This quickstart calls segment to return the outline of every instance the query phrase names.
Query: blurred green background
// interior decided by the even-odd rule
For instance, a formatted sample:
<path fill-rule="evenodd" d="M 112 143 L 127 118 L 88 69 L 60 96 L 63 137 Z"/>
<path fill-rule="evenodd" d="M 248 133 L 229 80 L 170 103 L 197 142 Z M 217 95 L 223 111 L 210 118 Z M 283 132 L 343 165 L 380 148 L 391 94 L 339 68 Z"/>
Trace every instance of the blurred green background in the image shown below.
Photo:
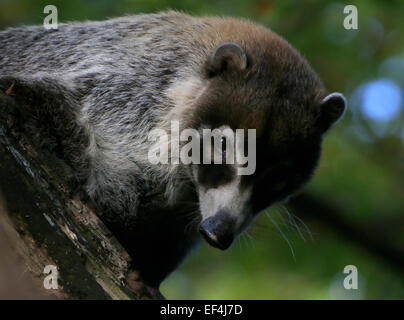
<path fill-rule="evenodd" d="M 92 0 L 80 1 L 0 0 L 0 29 L 21 24 L 41 24 L 45 15 L 42 8 L 49 4 L 57 5 L 59 21 L 104 19 L 130 13 L 151 12 L 172 8 L 195 14 L 212 14 L 245 17 L 266 25 L 284 37 L 306 57 L 331 91 L 343 92 L 349 100 L 349 109 L 345 117 L 326 138 L 321 163 L 314 177 L 305 190 L 306 196 L 320 200 L 337 213 L 338 218 L 350 228 L 339 228 L 332 219 L 323 219 L 329 215 L 328 209 L 303 214 L 293 207 L 276 206 L 268 212 L 274 223 L 263 213 L 253 227 L 226 252 L 221 252 L 204 244 L 173 274 L 162 284 L 162 292 L 167 298 L 194 299 L 345 299 L 353 298 L 372 299 L 404 299 L 404 293 L 404 114 L 403 109 L 404 69 L 404 1 L 355 1 L 359 16 L 359 30 L 346 30 L 343 26 L 345 3 L 328 1 L 204 0 Z M 359 272 L 359 290 L 344 290 L 342 285 L 344 277 L 343 269 L 347 265 L 355 265 Z"/>

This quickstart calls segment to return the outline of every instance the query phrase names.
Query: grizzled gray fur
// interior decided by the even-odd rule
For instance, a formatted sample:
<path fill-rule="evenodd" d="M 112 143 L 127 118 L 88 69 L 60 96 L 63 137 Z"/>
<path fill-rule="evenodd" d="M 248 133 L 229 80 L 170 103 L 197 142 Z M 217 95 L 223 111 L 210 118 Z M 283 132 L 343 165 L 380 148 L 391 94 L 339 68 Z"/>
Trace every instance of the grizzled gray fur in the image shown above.
<path fill-rule="evenodd" d="M 53 121 L 37 120 L 37 126 L 52 128 L 60 138 L 62 156 L 75 168 L 78 182 L 99 214 L 134 258 L 134 266 L 151 285 L 157 286 L 178 264 L 199 238 L 198 230 L 211 245 L 225 250 L 261 210 L 295 192 L 309 179 L 318 161 L 323 134 L 340 118 L 345 108 L 345 100 L 341 94 L 329 94 L 307 62 L 284 40 L 266 28 L 244 20 L 213 17 L 195 17 L 171 11 L 155 14 L 130 16 L 103 21 L 60 24 L 57 30 L 47 30 L 41 26 L 11 28 L 0 33 L 0 86 L 3 91 L 15 80 L 14 99 L 25 99 L 26 104 L 41 95 L 41 110 L 32 110 L 33 115 L 39 112 Z M 148 151 L 151 146 L 147 136 L 154 127 L 169 130 L 170 119 L 179 121 L 182 128 L 240 128 L 257 130 L 257 171 L 251 176 L 235 176 L 235 165 L 152 165 L 148 160 Z"/>

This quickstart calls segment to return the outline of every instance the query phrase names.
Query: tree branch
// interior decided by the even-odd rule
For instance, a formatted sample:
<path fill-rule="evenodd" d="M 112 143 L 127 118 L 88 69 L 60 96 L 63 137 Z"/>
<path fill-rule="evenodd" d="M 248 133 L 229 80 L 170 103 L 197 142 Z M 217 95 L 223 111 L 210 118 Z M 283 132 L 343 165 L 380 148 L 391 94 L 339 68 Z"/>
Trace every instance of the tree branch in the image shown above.
<path fill-rule="evenodd" d="M 61 296 L 74 299 L 154 299 L 163 298 L 159 292 L 143 283 L 136 271 L 130 270 L 131 258 L 96 215 L 73 191 L 69 179 L 74 175 L 71 168 L 62 160 L 45 149 L 33 144 L 30 138 L 20 129 L 23 124 L 15 111 L 18 107 L 12 98 L 0 92 L 0 188 L 3 194 L 6 209 L 14 226 L 26 247 L 22 258 L 35 277 L 51 262 L 58 267 Z M 42 265 L 42 270 L 37 269 Z"/>

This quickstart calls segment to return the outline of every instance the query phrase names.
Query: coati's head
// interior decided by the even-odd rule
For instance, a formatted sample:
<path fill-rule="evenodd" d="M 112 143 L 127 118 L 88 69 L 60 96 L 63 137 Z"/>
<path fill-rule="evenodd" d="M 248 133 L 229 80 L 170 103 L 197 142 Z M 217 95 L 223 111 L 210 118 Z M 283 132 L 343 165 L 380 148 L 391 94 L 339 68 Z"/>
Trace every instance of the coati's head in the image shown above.
<path fill-rule="evenodd" d="M 281 201 L 298 190 L 311 176 L 318 162 L 323 135 L 343 114 L 346 107 L 345 97 L 338 93 L 328 93 L 315 73 L 304 59 L 285 41 L 274 35 L 265 45 L 251 42 L 225 42 L 218 45 L 211 53 L 203 68 L 204 80 L 206 85 L 187 117 L 187 126 L 198 130 L 204 139 L 203 129 L 220 129 L 225 132 L 234 132 L 238 129 L 244 129 L 245 142 L 241 143 L 229 143 L 229 137 L 224 133 L 219 148 L 212 143 L 201 144 L 208 154 L 221 154 L 224 160 L 230 152 L 241 153 L 248 150 L 247 129 L 256 129 L 256 171 L 249 175 L 239 175 L 239 168 L 247 165 L 238 163 L 232 164 L 190 164 L 189 169 L 199 197 L 200 211 L 202 217 L 199 230 L 208 243 L 221 249 L 227 249 L 232 242 L 249 224 L 259 212 L 276 202 Z"/>

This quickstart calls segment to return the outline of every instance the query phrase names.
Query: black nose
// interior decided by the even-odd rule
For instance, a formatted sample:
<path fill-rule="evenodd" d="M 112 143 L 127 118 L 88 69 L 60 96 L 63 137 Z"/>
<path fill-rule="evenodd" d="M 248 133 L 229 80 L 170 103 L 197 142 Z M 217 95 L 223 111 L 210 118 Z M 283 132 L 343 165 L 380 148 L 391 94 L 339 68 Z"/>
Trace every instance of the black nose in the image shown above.
<path fill-rule="evenodd" d="M 199 230 L 207 242 L 214 247 L 224 250 L 230 247 L 233 241 L 234 237 L 234 227 L 235 225 L 234 220 L 227 212 L 220 211 L 215 215 L 204 220 L 200 226 Z"/>

